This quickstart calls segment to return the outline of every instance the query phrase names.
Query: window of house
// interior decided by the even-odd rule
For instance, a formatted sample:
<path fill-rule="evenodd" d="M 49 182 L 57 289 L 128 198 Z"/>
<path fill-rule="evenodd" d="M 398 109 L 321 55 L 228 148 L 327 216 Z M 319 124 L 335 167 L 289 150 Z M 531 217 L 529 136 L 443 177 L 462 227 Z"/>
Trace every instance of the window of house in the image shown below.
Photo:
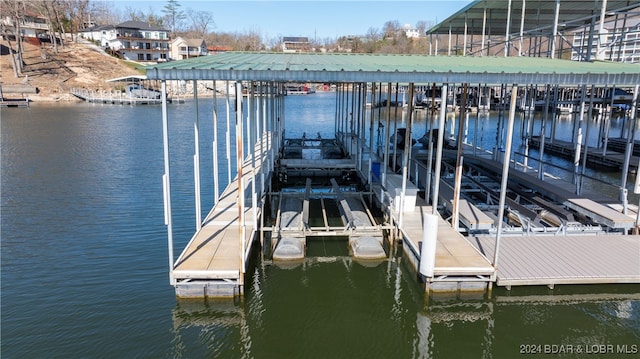
<path fill-rule="evenodd" d="M 141 53 L 137 54 L 138 61 L 139 60 L 144 61 L 145 57 L 144 59 L 144 54 L 139 54 Z"/>

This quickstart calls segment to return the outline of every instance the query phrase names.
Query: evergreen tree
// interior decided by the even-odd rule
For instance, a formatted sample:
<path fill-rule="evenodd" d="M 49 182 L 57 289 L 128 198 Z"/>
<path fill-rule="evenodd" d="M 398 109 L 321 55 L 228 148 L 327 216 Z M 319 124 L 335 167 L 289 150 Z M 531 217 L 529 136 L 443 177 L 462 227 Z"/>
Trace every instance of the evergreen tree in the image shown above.
<path fill-rule="evenodd" d="M 162 11 L 164 13 L 167 20 L 167 24 L 171 27 L 172 34 L 175 34 L 176 30 L 180 28 L 182 22 L 186 17 L 184 11 L 180 9 L 181 5 L 179 4 L 177 0 L 167 0 L 167 3 Z"/>

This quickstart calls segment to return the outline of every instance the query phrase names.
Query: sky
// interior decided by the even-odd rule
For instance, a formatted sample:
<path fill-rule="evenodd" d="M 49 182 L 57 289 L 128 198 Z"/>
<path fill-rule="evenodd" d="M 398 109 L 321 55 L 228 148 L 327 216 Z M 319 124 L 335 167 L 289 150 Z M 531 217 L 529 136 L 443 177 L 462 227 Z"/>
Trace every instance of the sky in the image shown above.
<path fill-rule="evenodd" d="M 287 36 L 303 36 L 320 41 L 327 38 L 334 39 L 340 36 L 351 35 L 366 35 L 370 28 L 382 29 L 387 21 L 398 21 L 401 25 L 408 24 L 414 26 L 420 21 L 436 24 L 469 4 L 471 0 L 442 0 L 402 1 L 382 0 L 336 1 L 285 0 L 271 1 L 266 0 L 256 1 L 237 0 L 233 1 L 207 0 L 178 0 L 182 10 L 190 9 L 211 12 L 216 25 L 209 31 L 220 32 L 235 32 L 240 33 L 257 32 L 265 39 Z M 114 5 L 123 10 L 129 7 L 149 13 L 151 8 L 155 14 L 161 15 L 167 0 L 116 0 Z"/>

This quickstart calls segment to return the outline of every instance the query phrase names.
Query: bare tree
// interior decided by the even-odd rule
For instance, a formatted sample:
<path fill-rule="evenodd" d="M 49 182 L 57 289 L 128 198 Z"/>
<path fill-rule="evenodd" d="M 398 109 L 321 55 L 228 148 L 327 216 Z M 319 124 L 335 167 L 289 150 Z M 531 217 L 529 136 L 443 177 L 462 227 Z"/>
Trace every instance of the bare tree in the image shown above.
<path fill-rule="evenodd" d="M 236 40 L 240 46 L 239 50 L 244 51 L 258 51 L 263 50 L 263 48 L 260 34 L 254 30 L 250 30 L 243 34 L 235 33 Z"/>
<path fill-rule="evenodd" d="M 58 46 L 57 37 L 55 33 L 55 24 L 53 16 L 53 12 L 51 8 L 51 3 L 44 1 L 39 3 L 43 13 L 47 19 L 47 24 L 49 28 L 49 38 L 53 46 L 55 54 L 59 53 L 58 52 Z"/>
<path fill-rule="evenodd" d="M 388 21 L 384 24 L 383 29 L 384 37 L 394 37 L 398 34 L 401 27 L 400 22 L 397 20 L 391 20 L 393 21 Z"/>
<path fill-rule="evenodd" d="M 165 21 L 164 17 L 156 14 L 152 6 L 149 7 L 149 12 L 145 14 L 146 13 L 142 13 L 144 20 L 144 21 L 153 26 L 160 27 L 164 25 Z"/>
<path fill-rule="evenodd" d="M 367 32 L 366 37 L 368 39 L 371 41 L 378 41 L 380 38 L 380 34 L 379 29 L 374 27 L 370 27 Z"/>
<path fill-rule="evenodd" d="M 121 9 L 117 7 L 112 6 L 112 4 L 108 2 L 104 1 L 92 1 L 89 12 L 92 20 L 93 21 L 98 24 L 105 25 L 116 25 L 125 21 L 126 17 Z"/>
<path fill-rule="evenodd" d="M 145 15 L 144 14 L 141 10 L 132 8 L 131 6 L 126 6 L 125 9 L 125 14 L 126 20 L 124 21 L 144 21 L 145 19 L 144 20 Z"/>
<path fill-rule="evenodd" d="M 49 2 L 45 1 L 43 2 L 49 18 L 50 23 L 52 24 L 51 31 L 53 37 L 52 39 L 52 43 L 56 44 L 54 48 L 56 53 L 58 52 L 57 45 L 57 39 L 56 32 L 58 32 L 61 47 L 65 48 L 64 47 L 64 40 L 66 35 L 64 27 L 61 21 L 61 7 L 60 0 L 53 0 Z"/>
<path fill-rule="evenodd" d="M 67 29 L 71 36 L 71 41 L 75 40 L 74 39 L 74 34 L 78 35 L 77 34 L 79 29 L 83 28 L 86 16 L 89 0 L 61 0 L 60 7 Z M 76 39 L 77 42 L 77 36 Z"/>
<path fill-rule="evenodd" d="M 0 26 L 1 34 L 6 41 L 8 45 L 8 49 L 14 74 L 14 77 L 19 78 L 20 76 L 20 67 L 18 64 L 18 60 L 16 57 L 16 53 L 13 49 L 12 43 L 11 42 L 11 38 L 14 37 L 13 31 L 8 29 L 8 25 L 1 21 Z M 0 5 L 0 11 L 4 14 L 8 14 L 4 1 Z"/>
<path fill-rule="evenodd" d="M 213 15 L 208 11 L 200 11 L 191 9 L 187 9 L 187 14 L 191 22 L 191 30 L 195 32 L 200 34 L 199 37 L 204 37 L 208 33 L 207 29 L 211 26 L 215 26 L 215 23 L 213 19 Z"/>
<path fill-rule="evenodd" d="M 427 22 L 422 20 L 417 22 L 416 27 L 418 30 L 421 36 L 423 36 L 426 34 L 426 30 L 432 27 L 433 25 L 433 23 L 431 21 Z"/>
<path fill-rule="evenodd" d="M 14 72 L 16 78 L 20 77 L 22 74 L 24 64 L 22 58 L 23 47 L 22 46 L 22 39 L 20 25 L 24 18 L 24 14 L 26 9 L 26 5 L 23 1 L 15 0 L 2 0 L 0 10 L 0 12 L 9 18 L 13 27 L 11 31 L 3 22 L 2 30 L 3 34 L 6 39 L 9 46 L 9 51 Z M 10 39 L 15 36 L 17 50 L 14 51 Z"/>

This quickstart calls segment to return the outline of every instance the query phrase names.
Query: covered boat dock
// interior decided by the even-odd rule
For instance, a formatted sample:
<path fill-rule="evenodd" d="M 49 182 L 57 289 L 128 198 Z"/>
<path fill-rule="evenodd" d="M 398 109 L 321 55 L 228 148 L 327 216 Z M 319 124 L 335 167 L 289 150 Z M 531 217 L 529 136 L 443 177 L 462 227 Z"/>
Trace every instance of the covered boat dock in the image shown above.
<path fill-rule="evenodd" d="M 337 233 L 337 228 L 310 228 L 306 222 L 305 196 L 280 206 L 278 225 L 268 224 L 266 207 L 275 199 L 281 200 L 288 197 L 273 188 L 278 178 L 294 175 L 303 177 L 320 172 L 337 177 L 346 170 L 356 176 L 345 176 L 332 194 L 341 205 L 346 221 L 340 231 L 359 231 L 352 211 L 358 203 L 358 217 L 368 211 L 367 206 L 378 206 L 383 214 L 380 221 L 368 215 L 360 229 L 375 232 L 372 238 L 383 236 L 390 247 L 399 244 L 427 291 L 445 291 L 488 290 L 493 285 L 592 283 L 568 271 L 559 283 L 545 277 L 501 280 L 501 273 L 518 273 L 509 266 L 547 266 L 545 262 L 514 260 L 522 251 L 501 250 L 502 237 L 514 233 L 528 239 L 528 257 L 544 257 L 543 251 L 571 252 L 578 267 L 593 250 L 580 254 L 592 241 L 549 248 L 547 242 L 535 240 L 541 235 L 566 236 L 567 222 L 546 226 L 555 230 L 535 231 L 523 223 L 515 227 L 508 218 L 521 209 L 520 218 L 539 215 L 545 210 L 565 211 L 588 219 L 588 230 L 582 234 L 606 239 L 612 236 L 625 237 L 624 241 L 611 241 L 617 248 L 600 254 L 601 263 L 616 263 L 619 251 L 638 251 L 640 236 L 630 234 L 637 225 L 624 196 L 606 205 L 589 203 L 588 192 L 580 188 L 582 137 L 575 143 L 575 182 L 565 189 L 566 200 L 550 198 L 544 190 L 553 184 L 546 175 L 543 160 L 536 169 L 516 163 L 512 157 L 512 137 L 519 89 L 541 88 L 546 98 L 552 98 L 558 86 L 606 89 L 614 86 L 633 88 L 634 98 L 629 117 L 630 126 L 636 128 L 639 73 L 637 66 L 602 62 L 574 62 L 542 58 L 453 57 L 417 55 L 229 53 L 156 65 L 148 69 L 146 78 L 161 81 L 163 97 L 164 187 L 165 218 L 168 229 L 169 267 L 171 283 L 180 297 L 214 297 L 243 295 L 244 277 L 253 244 L 271 237 L 286 217 L 295 222 L 295 238 L 307 237 L 319 232 Z M 236 88 L 234 99 L 227 96 L 227 123 L 235 122 L 236 140 L 226 137 L 227 148 L 235 149 L 237 162 L 234 168 L 229 162 L 229 184 L 221 197 L 216 195 L 209 216 L 201 215 L 199 122 L 197 110 L 194 121 L 194 168 L 196 233 L 177 260 L 174 256 L 171 201 L 169 140 L 166 89 L 166 82 L 173 80 L 192 81 L 197 95 L 197 81 L 219 81 Z M 323 83 L 336 84 L 335 137 L 332 141 L 344 154 L 342 158 L 287 158 L 286 122 L 283 96 L 287 82 Z M 507 136 L 503 150 L 485 151 L 478 155 L 475 148 L 457 140 L 455 150 L 445 150 L 443 129 L 446 115 L 454 115 L 460 135 L 464 130 L 468 89 L 491 85 L 503 88 L 501 100 Z M 375 130 L 384 132 L 384 144 L 390 144 L 390 116 L 376 116 L 376 108 L 367 108 L 366 103 L 378 103 L 384 93 L 389 98 L 397 96 L 400 89 L 407 89 L 407 125 L 403 147 L 373 144 Z M 430 128 L 433 133 L 424 149 L 419 150 L 410 139 L 418 137 L 412 131 L 415 89 L 419 86 L 439 89 L 442 105 Z M 617 266 L 602 265 L 609 282 L 640 283 L 640 264 L 628 273 L 616 272 Z M 372 200 L 348 203 L 346 195 L 340 199 L 340 187 L 351 183 L 365 188 L 357 196 Z M 465 165 L 475 154 L 479 161 L 490 161 L 492 174 L 469 175 L 476 170 Z M 483 212 L 483 221 L 469 231 L 461 217 L 472 217 L 475 210 Z M 621 187 L 626 191 L 632 145 L 627 145 Z M 538 199 L 536 207 L 519 201 L 511 195 L 519 192 Z M 446 106 L 453 89 L 462 94 L 460 106 Z M 445 206 L 441 194 L 441 178 L 451 184 Z M 523 177 L 523 168 L 534 181 L 511 181 Z M 216 173 L 220 156 L 214 151 L 212 159 Z M 444 165 L 451 166 L 453 177 L 444 174 Z M 467 191 L 472 180 L 476 180 L 474 193 Z M 589 107 L 588 100 L 581 96 L 580 105 Z M 585 125 L 582 116 L 577 126 L 582 132 Z M 219 119 L 214 109 L 214 129 Z M 614 217 L 622 219 L 612 222 L 603 219 Z M 213 187 L 218 194 L 217 176 Z M 493 184 L 487 184 L 483 179 L 493 179 Z M 214 145 L 219 140 L 214 130 Z M 632 134 L 627 143 L 634 144 Z M 486 223 L 484 215 L 494 222 Z M 303 248 L 297 241 L 293 247 Z M 526 273 L 536 268 L 524 268 Z"/>

